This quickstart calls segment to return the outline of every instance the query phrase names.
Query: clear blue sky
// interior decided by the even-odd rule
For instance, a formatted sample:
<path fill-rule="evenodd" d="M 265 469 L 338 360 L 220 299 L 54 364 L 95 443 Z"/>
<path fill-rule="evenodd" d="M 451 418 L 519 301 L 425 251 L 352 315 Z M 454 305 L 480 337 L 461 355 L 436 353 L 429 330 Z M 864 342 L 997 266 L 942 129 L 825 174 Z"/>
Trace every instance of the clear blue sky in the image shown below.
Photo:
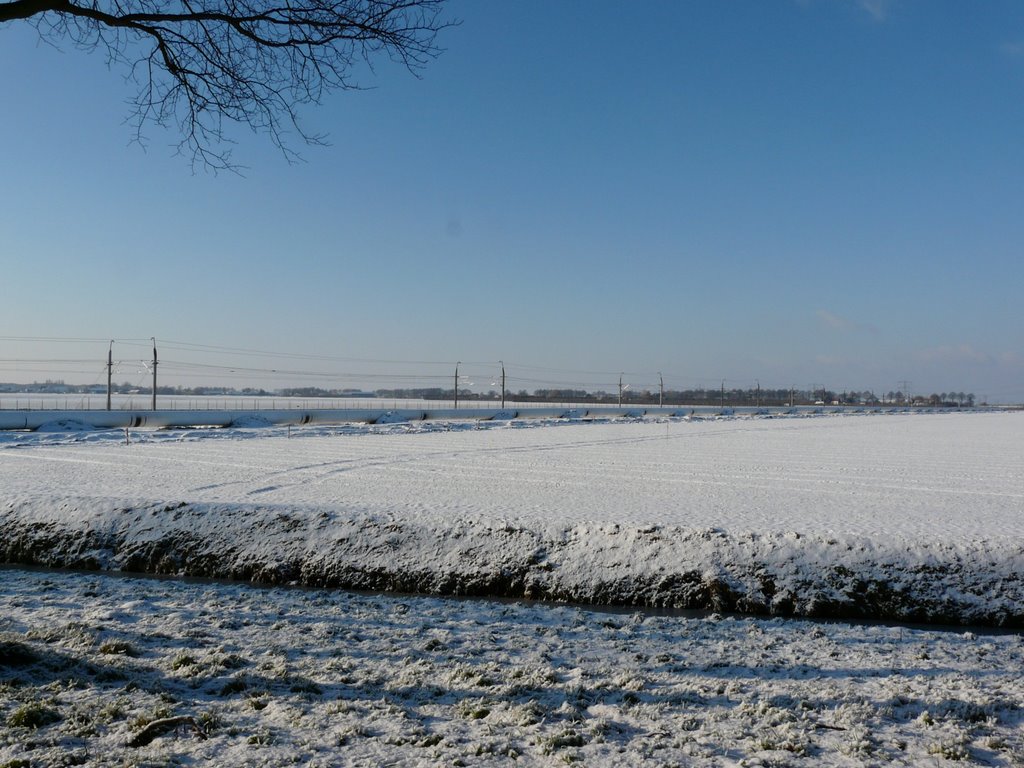
<path fill-rule="evenodd" d="M 908 379 L 914 392 L 971 391 L 999 402 L 1024 401 L 1024 3 L 932 0 L 788 0 L 736 2 L 451 2 L 449 13 L 463 22 L 439 38 L 446 52 L 417 78 L 389 64 L 362 79 L 372 90 L 335 94 L 303 112 L 305 126 L 329 134 L 331 147 L 301 149 L 306 162 L 289 166 L 265 138 L 238 133 L 235 158 L 249 167 L 244 178 L 191 172 L 187 160 L 172 155 L 175 137 L 150 126 L 148 148 L 133 145 L 126 103 L 135 90 L 101 55 L 40 45 L 24 23 L 0 27 L 0 358 L 105 358 L 105 343 L 13 342 L 11 337 L 144 338 L 329 356 L 335 360 L 230 358 L 229 364 L 294 370 L 437 373 L 462 359 L 476 379 L 493 375 L 481 361 L 505 360 L 510 376 L 610 388 L 621 370 L 636 386 L 656 384 L 659 370 L 669 386 L 818 386 L 886 392 Z M 40 378 L 30 366 L 4 363 L 0 381 Z M 168 359 L 216 362 L 227 358 L 176 350 Z M 144 358 L 146 350 L 118 344 L 117 358 Z M 92 381 L 98 364 L 80 376 L 69 363 L 62 378 Z M 169 383 L 210 383 L 214 375 L 196 373 Z"/>

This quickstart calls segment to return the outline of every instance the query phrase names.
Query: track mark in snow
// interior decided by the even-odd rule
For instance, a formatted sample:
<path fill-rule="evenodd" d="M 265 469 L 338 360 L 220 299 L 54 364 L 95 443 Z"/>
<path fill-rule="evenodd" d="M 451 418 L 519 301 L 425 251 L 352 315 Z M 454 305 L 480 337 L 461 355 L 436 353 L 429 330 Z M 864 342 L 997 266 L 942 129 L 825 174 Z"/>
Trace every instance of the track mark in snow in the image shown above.
<path fill-rule="evenodd" d="M 99 461 L 92 459 L 82 459 L 63 456 L 41 455 L 29 453 L 21 453 L 9 454 L 5 453 L 0 455 L 0 460 L 5 459 L 23 459 L 38 462 L 51 462 L 69 464 L 82 464 L 102 466 L 121 466 L 121 463 L 110 461 Z"/>
<path fill-rule="evenodd" d="M 248 492 L 247 495 L 252 496 L 265 493 L 271 492 L 279 489 L 281 487 L 272 485 L 261 488 L 256 489 Z"/>

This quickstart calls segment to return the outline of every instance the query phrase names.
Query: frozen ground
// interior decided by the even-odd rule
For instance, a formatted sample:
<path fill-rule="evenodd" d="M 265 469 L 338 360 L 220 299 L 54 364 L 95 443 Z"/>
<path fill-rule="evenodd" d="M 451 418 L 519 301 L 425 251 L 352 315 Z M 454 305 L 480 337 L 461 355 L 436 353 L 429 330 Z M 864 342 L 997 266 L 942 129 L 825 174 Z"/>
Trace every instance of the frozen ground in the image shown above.
<path fill-rule="evenodd" d="M 491 424 L 402 424 L 285 431 L 281 429 L 133 433 L 130 446 L 119 432 L 0 435 L 0 557 L 12 561 L 437 593 L 493 594 L 805 615 L 867 616 L 1024 625 L 1024 414 L 1000 414 L 872 415 L 549 425 Z"/>
<path fill-rule="evenodd" d="M 0 766 L 108 765 L 113 766 L 200 765 L 418 766 L 495 764 L 617 766 L 935 766 L 963 764 L 1024 765 L 1024 643 L 1020 637 L 789 620 L 598 613 L 565 606 L 426 598 L 357 596 L 349 593 L 0 569 Z"/>

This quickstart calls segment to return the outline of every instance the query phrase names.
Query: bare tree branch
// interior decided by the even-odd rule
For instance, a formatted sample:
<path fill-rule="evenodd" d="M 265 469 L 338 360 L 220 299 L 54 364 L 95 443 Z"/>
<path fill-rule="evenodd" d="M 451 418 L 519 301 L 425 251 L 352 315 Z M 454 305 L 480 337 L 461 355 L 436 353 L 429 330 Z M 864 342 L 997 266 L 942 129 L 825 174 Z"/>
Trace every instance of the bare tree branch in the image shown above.
<path fill-rule="evenodd" d="M 456 23 L 442 18 L 443 0 L 80 0 L 14 0 L 0 3 L 0 23 L 22 20 L 34 24 L 42 37 L 50 41 L 64 39 L 85 50 L 103 49 L 110 61 L 124 64 L 139 87 L 131 118 L 139 142 L 146 123 L 177 127 L 182 139 L 178 150 L 191 155 L 192 164 L 213 170 L 234 169 L 224 129 L 227 120 L 267 134 L 290 161 L 298 157 L 285 140 L 291 132 L 306 144 L 322 144 L 323 137 L 306 132 L 299 124 L 297 108 L 305 104 L 317 104 L 329 91 L 358 89 L 353 69 L 385 56 L 415 74 L 441 52 L 435 43 L 438 32 Z"/>

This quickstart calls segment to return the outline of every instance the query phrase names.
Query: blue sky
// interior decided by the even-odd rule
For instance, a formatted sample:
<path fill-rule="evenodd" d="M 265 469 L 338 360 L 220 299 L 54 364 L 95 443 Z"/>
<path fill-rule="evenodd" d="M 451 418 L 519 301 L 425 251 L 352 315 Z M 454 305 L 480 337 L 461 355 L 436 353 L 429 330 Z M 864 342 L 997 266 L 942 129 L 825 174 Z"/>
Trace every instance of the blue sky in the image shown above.
<path fill-rule="evenodd" d="M 390 64 L 362 77 L 371 90 L 335 94 L 303 112 L 304 126 L 329 134 L 330 147 L 299 148 L 306 162 L 290 166 L 265 138 L 237 131 L 235 158 L 249 167 L 244 177 L 192 173 L 186 159 L 173 156 L 174 135 L 150 126 L 145 150 L 131 142 L 124 72 L 97 55 L 39 45 L 29 26 L 10 24 L 0 30 L 0 170 L 0 359 L 104 359 L 106 343 L 16 342 L 17 337 L 162 340 L 323 356 L 330 360 L 233 356 L 176 349 L 168 359 L 350 375 L 342 384 L 376 386 L 386 373 L 437 375 L 462 359 L 476 379 L 491 377 L 489 361 L 504 360 L 516 390 L 556 382 L 612 389 L 621 371 L 636 386 L 651 385 L 663 371 L 667 386 L 816 386 L 884 392 L 909 379 L 915 392 L 971 391 L 995 401 L 1024 401 L 1024 323 L 1019 309 L 1024 275 L 1024 4 L 1017 2 L 782 0 L 775 2 L 479 2 L 451 2 L 450 14 L 463 22 L 439 39 L 446 52 L 417 78 Z M 4 362 L 0 380 L 33 379 L 39 367 Z M 92 381 L 97 367 L 65 365 L 62 378 Z M 177 383 L 208 383 L 217 375 L 181 369 Z M 146 349 L 117 344 L 124 359 L 143 357 Z"/>

